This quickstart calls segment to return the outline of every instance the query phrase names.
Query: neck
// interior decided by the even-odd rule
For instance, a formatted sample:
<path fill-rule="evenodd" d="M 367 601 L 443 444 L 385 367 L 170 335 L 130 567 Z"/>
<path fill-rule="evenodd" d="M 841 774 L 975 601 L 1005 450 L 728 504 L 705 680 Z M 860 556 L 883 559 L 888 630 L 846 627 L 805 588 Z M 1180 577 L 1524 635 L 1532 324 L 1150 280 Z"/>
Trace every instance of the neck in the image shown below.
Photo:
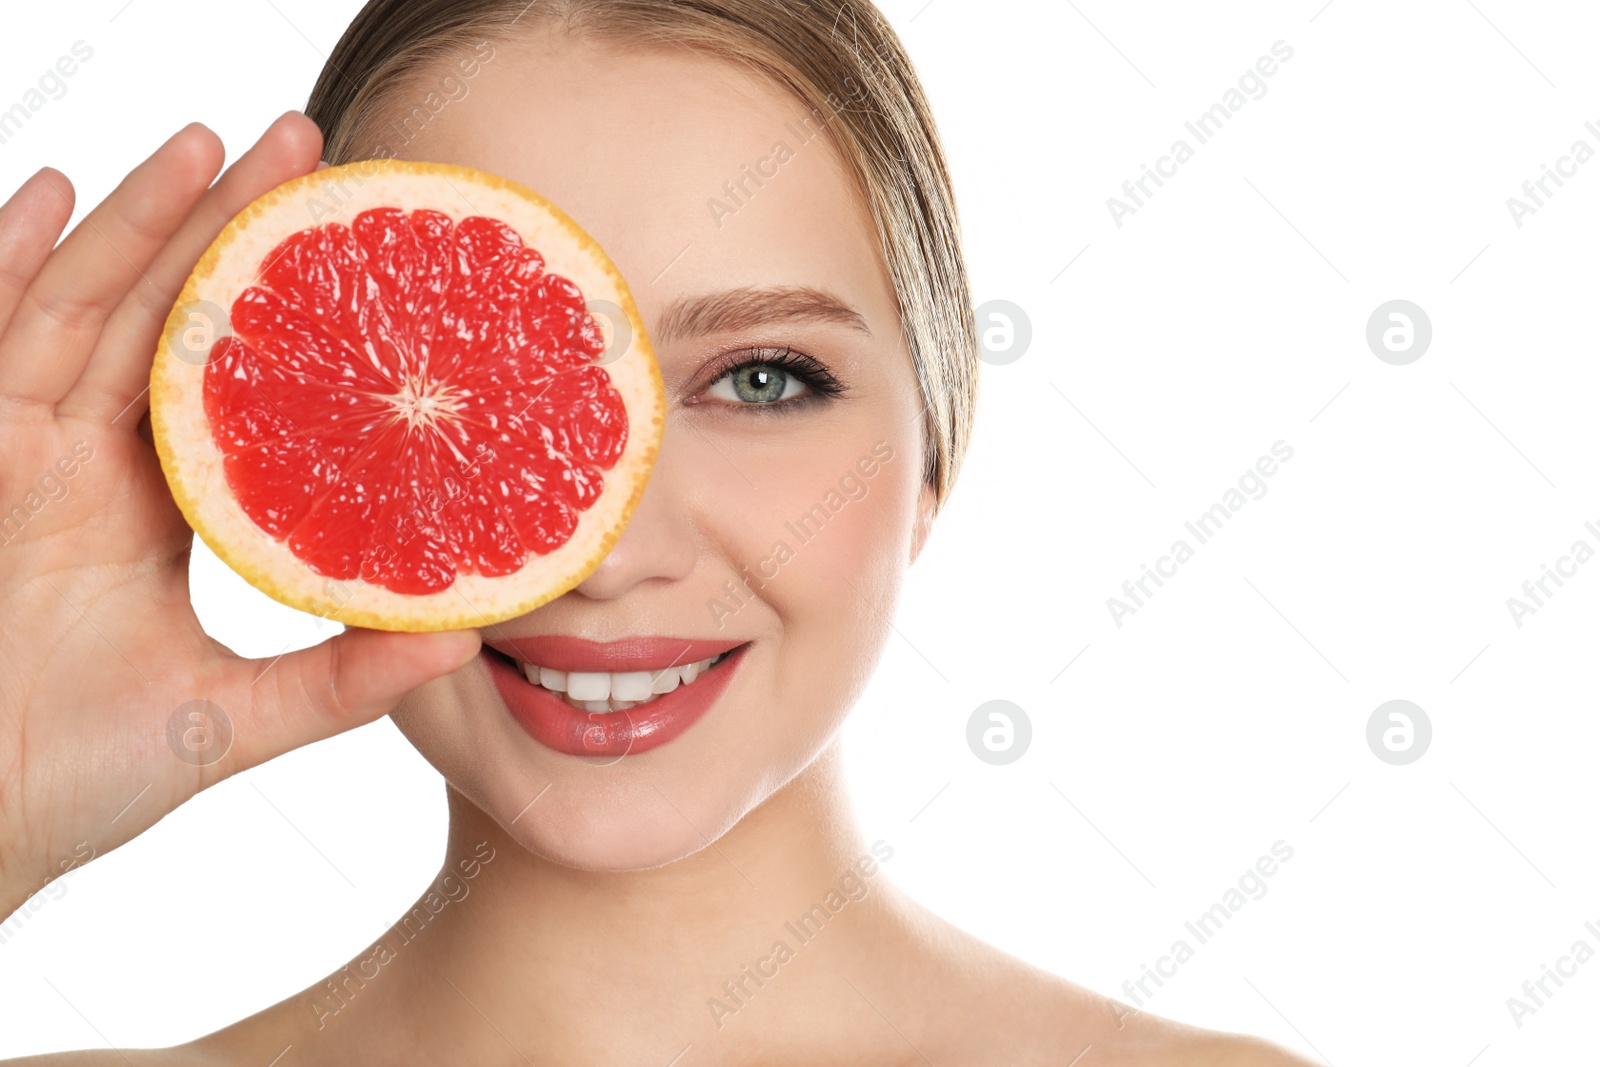
<path fill-rule="evenodd" d="M 385 938 L 395 957 L 379 969 L 401 974 L 371 1006 L 426 1043 L 449 1041 L 460 1063 L 555 1055 L 562 1063 L 600 1042 L 621 1061 L 668 1063 L 687 1046 L 753 1052 L 773 1035 L 816 1032 L 815 1014 L 840 993 L 836 969 L 860 976 L 890 954 L 883 950 L 896 929 L 897 903 L 879 866 L 892 850 L 862 841 L 849 809 L 836 741 L 819 759 L 715 842 L 680 860 L 645 871 L 595 874 L 558 865 L 526 851 L 476 806 L 451 789 L 449 842 L 444 868 L 417 905 Z M 463 1054 L 480 1046 L 483 1058 Z"/>

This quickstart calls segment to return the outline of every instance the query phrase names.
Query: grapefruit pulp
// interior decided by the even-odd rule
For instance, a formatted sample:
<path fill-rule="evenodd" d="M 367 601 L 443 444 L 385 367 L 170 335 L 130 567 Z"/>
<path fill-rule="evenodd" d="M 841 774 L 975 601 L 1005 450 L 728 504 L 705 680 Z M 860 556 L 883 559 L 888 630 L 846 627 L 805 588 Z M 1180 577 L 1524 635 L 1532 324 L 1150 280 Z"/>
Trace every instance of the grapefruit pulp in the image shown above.
<path fill-rule="evenodd" d="M 479 628 L 527 612 L 574 587 L 591 573 L 617 539 L 641 496 L 659 447 L 666 409 L 662 381 L 644 326 L 625 281 L 600 246 L 558 207 L 531 190 L 486 172 L 446 164 L 372 159 L 324 169 L 283 184 L 255 201 L 226 226 L 196 266 L 172 310 L 152 368 L 150 402 L 154 442 L 175 501 L 200 538 L 237 573 L 278 601 L 348 624 L 391 630 Z"/>

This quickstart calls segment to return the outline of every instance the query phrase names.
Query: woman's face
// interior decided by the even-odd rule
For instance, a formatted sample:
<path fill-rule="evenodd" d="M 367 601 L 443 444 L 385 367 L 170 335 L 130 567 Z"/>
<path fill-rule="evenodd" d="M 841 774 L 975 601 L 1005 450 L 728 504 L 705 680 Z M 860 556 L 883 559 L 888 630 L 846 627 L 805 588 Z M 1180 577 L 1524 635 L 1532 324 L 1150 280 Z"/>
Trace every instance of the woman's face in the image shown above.
<path fill-rule="evenodd" d="M 901 577 L 919 549 L 933 494 L 922 483 L 922 403 L 868 212 L 814 117 L 794 98 L 726 63 L 665 52 L 611 49 L 541 32 L 525 41 L 497 43 L 472 77 L 398 91 L 391 103 L 401 115 L 420 105 L 426 123 L 403 145 L 384 142 L 400 158 L 449 162 L 499 173 L 550 197 L 601 243 L 627 279 L 654 344 L 666 389 L 668 415 L 659 456 L 644 496 L 619 542 L 586 582 L 534 612 L 482 631 L 490 647 L 473 665 L 414 692 L 393 715 L 403 732 L 451 784 L 527 848 L 556 862 L 583 869 L 638 869 L 679 859 L 715 839 L 818 757 L 861 691 L 886 639 Z M 693 685 L 728 671 L 725 687 L 702 715 L 670 741 L 624 754 L 573 755 L 542 743 L 512 715 L 496 684 L 493 657 L 549 634 L 607 642 L 643 636 L 749 645 Z M 756 368 L 726 375 L 712 364 L 727 353 L 738 363 L 788 349 L 811 360 L 842 387 L 836 395 L 790 368 L 785 380 Z M 808 290 L 849 310 L 810 311 L 797 295 L 767 305 L 746 291 Z M 684 303 L 717 296 L 709 313 L 683 314 Z M 851 85 L 830 87 L 847 107 Z"/>

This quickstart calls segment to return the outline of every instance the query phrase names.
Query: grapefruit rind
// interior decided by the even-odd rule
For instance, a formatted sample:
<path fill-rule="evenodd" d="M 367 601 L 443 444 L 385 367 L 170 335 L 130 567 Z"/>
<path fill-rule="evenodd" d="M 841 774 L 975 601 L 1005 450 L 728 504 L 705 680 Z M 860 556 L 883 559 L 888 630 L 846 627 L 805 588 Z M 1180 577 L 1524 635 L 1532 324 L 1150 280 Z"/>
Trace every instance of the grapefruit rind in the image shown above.
<path fill-rule="evenodd" d="M 572 589 L 590 575 L 616 542 L 643 494 L 658 451 L 665 420 L 665 390 L 655 355 L 628 285 L 599 244 L 556 205 L 529 188 L 493 174 L 451 164 L 378 158 L 326 168 L 286 182 L 258 198 L 226 225 L 193 270 L 167 320 L 151 373 L 150 412 L 154 443 L 175 502 L 200 539 L 233 570 L 278 602 L 349 625 L 397 632 L 481 628 L 526 613 Z M 606 338 L 605 366 L 628 411 L 627 440 L 617 464 L 602 472 L 604 487 L 566 542 L 543 556 L 531 554 L 516 573 L 495 577 L 460 572 L 450 587 L 430 594 L 404 595 L 360 578 L 334 579 L 321 576 L 253 521 L 236 501 L 204 409 L 204 363 L 180 355 L 195 324 L 190 309 L 211 304 L 224 309 L 258 276 L 263 259 L 291 234 L 333 221 L 349 225 L 356 215 L 373 207 L 440 210 L 456 221 L 482 215 L 505 222 L 545 258 L 545 271 L 571 280 L 589 301 L 609 301 L 621 308 L 632 332 L 625 352 L 614 355 L 615 328 L 605 315 L 594 316 Z M 226 322 L 213 324 L 212 345 L 230 333 Z"/>

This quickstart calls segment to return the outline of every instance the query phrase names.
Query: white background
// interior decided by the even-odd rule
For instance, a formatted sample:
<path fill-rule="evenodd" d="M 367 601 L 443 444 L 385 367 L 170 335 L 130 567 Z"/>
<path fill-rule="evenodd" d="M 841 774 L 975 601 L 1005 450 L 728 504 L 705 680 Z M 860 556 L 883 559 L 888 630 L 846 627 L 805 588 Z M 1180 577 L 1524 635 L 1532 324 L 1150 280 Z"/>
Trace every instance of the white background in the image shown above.
<path fill-rule="evenodd" d="M 1536 1064 L 1593 1056 L 1600 960 L 1589 963 L 1519 1029 L 1505 1001 L 1600 923 L 1600 867 L 1594 858 L 1595 638 L 1600 629 L 1600 561 L 1591 562 L 1517 628 L 1505 602 L 1600 521 L 1594 321 L 1600 159 L 1586 165 L 1519 229 L 1505 202 L 1581 138 L 1600 151 L 1595 13 L 1586 5 L 1475 0 L 1116 5 L 1107 0 L 884 0 L 925 79 L 953 163 L 977 300 L 1010 299 L 1032 319 L 1032 345 L 1014 363 L 984 366 L 978 433 L 957 490 L 911 580 L 884 663 L 846 730 L 851 777 L 867 837 L 894 845 L 888 875 L 946 917 L 1016 955 L 1111 995 L 1161 954 L 1279 839 L 1295 850 L 1266 886 L 1147 1003 L 1159 1015 L 1265 1035 L 1332 1064 Z M 215 787 L 129 846 L 70 875 L 0 950 L 0 1056 L 72 1047 L 168 1045 L 213 1030 L 302 988 L 369 944 L 435 873 L 445 833 L 442 781 L 386 721 L 286 757 Z M 0 46 L 0 108 L 9 107 L 80 38 L 95 55 L 0 153 L 5 193 L 47 162 L 73 177 L 82 212 L 185 121 L 206 121 L 237 155 L 279 112 L 302 103 L 356 0 L 105 0 L 12 10 Z M 333 632 L 256 594 L 208 556 L 196 556 L 196 598 L 211 631 L 242 652 L 268 656 Z M 1105 604 L 1280 439 L 1295 453 L 1213 540 L 1119 629 Z M 1014 700 L 1032 720 L 1032 747 L 1011 766 L 986 766 L 967 749 L 967 716 L 988 699 Z M 1367 748 L 1368 716 L 1395 697 L 1425 708 L 1434 738 L 1420 761 L 1391 767 Z M 1372 310 L 1402 297 L 1431 317 L 1432 347 L 1406 367 L 1379 361 L 1364 340 Z M 1280 39 L 1294 55 L 1209 143 L 1184 131 Z M 1105 201 L 1182 136 L 1196 155 L 1119 229 Z"/>

